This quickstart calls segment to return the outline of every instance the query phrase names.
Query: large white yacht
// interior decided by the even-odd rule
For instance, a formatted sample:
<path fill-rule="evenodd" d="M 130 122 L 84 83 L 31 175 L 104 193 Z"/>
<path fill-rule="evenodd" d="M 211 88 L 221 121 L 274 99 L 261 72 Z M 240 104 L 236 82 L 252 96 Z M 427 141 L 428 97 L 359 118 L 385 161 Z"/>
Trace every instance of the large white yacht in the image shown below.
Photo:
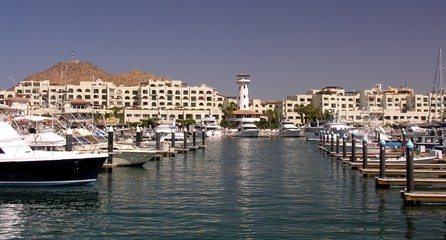
<path fill-rule="evenodd" d="M 221 126 L 218 125 L 218 122 L 216 118 L 214 117 L 210 117 L 202 119 L 199 125 L 197 125 L 197 128 L 199 136 L 201 136 L 204 131 L 204 133 L 206 138 L 221 138 L 223 135 Z"/>
<path fill-rule="evenodd" d="M 287 119 L 286 119 L 282 121 L 281 121 L 280 125 L 279 134 L 278 136 L 283 137 L 299 137 L 303 136 L 302 133 L 302 128 L 296 126 L 291 120 Z"/>
<path fill-rule="evenodd" d="M 260 121 L 260 115 L 259 113 L 248 110 L 237 110 L 233 112 L 234 116 L 235 117 L 228 119 L 232 122 L 235 122 L 235 127 L 231 129 L 228 130 L 229 135 L 235 137 L 258 137 L 260 132 L 259 129 L 254 123 Z"/>
<path fill-rule="evenodd" d="M 230 130 L 230 135 L 234 137 L 258 137 L 259 133 L 259 129 L 258 128 L 253 122 L 247 121 L 239 121 L 237 127 Z"/>

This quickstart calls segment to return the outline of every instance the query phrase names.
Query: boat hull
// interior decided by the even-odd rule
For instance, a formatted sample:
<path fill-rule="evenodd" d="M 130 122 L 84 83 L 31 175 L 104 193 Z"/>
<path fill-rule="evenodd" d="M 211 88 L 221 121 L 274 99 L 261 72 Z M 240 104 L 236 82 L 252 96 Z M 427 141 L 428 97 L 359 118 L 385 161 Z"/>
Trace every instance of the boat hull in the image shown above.
<path fill-rule="evenodd" d="M 153 151 L 118 151 L 113 157 L 113 163 L 116 163 L 118 167 L 119 166 L 128 166 L 126 167 L 135 166 L 141 166 L 148 162 L 149 161 L 154 157 L 155 157 L 155 152 Z"/>
<path fill-rule="evenodd" d="M 254 138 L 259 136 L 259 131 L 257 130 L 242 130 L 244 131 L 239 131 L 233 132 L 232 136 L 235 137 L 252 137 Z"/>
<path fill-rule="evenodd" d="M 301 132 L 299 131 L 281 131 L 278 136 L 281 137 L 301 137 Z"/>
<path fill-rule="evenodd" d="M 87 158 L 55 160 L 38 160 L 4 161 L 0 162 L 0 186 L 51 186 L 74 185 L 83 185 L 95 182 L 98 175 L 107 157 L 94 157 L 92 158 Z"/>

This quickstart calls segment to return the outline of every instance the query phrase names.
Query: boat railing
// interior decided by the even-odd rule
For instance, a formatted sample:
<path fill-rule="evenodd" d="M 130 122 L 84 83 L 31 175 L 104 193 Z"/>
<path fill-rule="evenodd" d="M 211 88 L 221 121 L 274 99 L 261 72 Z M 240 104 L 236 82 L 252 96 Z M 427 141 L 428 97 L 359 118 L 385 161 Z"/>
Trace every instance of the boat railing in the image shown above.
<path fill-rule="evenodd" d="M 48 146 L 44 148 L 38 148 L 34 149 L 30 147 L 25 143 L 23 144 L 14 145 L 8 146 L 2 146 L 0 149 L 3 153 L 5 157 L 18 158 L 22 157 L 27 159 L 31 158 L 46 157 L 50 157 L 58 155 L 59 157 L 61 152 L 69 153 L 66 155 L 76 155 L 82 153 L 100 153 L 100 151 L 96 151 L 92 149 L 89 151 L 81 151 L 74 149 L 71 151 L 66 151 L 60 147 Z"/>

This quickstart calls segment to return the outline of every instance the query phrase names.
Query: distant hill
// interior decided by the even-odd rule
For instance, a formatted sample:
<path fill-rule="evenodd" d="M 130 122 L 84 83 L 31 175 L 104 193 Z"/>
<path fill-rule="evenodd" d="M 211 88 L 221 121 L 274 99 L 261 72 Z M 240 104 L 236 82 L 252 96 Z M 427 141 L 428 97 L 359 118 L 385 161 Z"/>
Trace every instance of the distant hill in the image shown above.
<path fill-rule="evenodd" d="M 112 75 L 93 64 L 88 62 L 71 61 L 69 62 L 60 62 L 46 70 L 27 77 L 23 80 L 28 81 L 35 81 L 50 80 L 51 84 L 63 85 L 68 84 L 78 85 L 82 81 L 91 81 L 94 79 L 102 79 L 103 81 L 112 82 L 119 86 L 119 85 L 128 86 L 136 86 L 143 82 L 146 82 L 151 79 L 163 81 L 171 79 L 150 73 L 146 73 L 140 70 L 132 70 L 127 73 Z"/>

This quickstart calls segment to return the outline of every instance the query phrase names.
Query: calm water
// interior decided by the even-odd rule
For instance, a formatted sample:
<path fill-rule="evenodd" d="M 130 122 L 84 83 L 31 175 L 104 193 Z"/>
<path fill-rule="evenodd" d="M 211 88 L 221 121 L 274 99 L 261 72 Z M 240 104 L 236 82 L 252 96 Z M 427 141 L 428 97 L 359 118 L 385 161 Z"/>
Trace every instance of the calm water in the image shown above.
<path fill-rule="evenodd" d="M 373 178 L 364 178 L 357 172 L 320 152 L 315 144 L 301 139 L 225 139 L 207 142 L 207 149 L 149 163 L 140 168 L 115 168 L 112 173 L 101 173 L 96 184 L 82 187 L 36 188 L 0 188 L 0 239 L 95 239 L 99 238 L 114 239 L 128 238 L 149 239 L 345 239 L 444 239 L 446 231 L 446 226 L 440 217 L 446 212 L 446 206 L 432 205 L 404 207 L 397 188 L 375 190 Z"/>

